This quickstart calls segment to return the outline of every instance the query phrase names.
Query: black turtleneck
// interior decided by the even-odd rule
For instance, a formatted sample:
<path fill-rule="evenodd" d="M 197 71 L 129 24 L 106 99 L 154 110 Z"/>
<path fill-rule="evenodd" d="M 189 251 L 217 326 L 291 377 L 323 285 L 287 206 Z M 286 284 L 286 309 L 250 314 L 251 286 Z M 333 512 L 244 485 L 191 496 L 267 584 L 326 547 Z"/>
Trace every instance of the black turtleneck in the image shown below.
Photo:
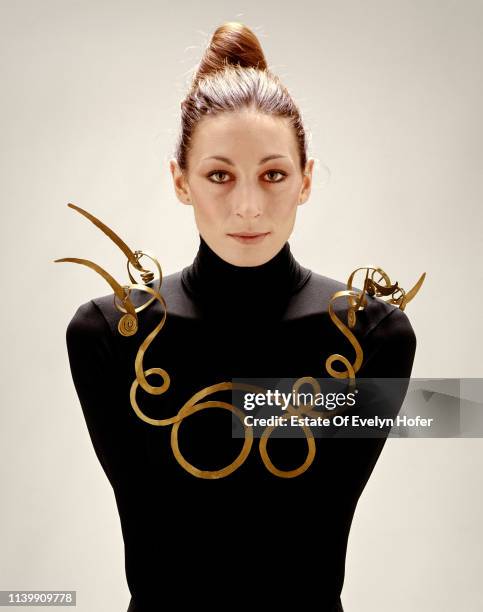
<path fill-rule="evenodd" d="M 294 259 L 288 240 L 276 255 L 266 262 L 257 266 L 237 266 L 222 259 L 206 242 L 200 234 L 200 241 L 198 251 L 192 264 L 182 270 L 181 280 L 185 289 L 207 316 L 214 312 L 218 316 L 241 310 L 255 318 L 266 317 L 276 318 L 283 312 L 289 300 L 309 279 L 311 271 L 302 266 Z"/>
<path fill-rule="evenodd" d="M 116 328 L 120 317 L 110 293 L 81 304 L 68 324 L 66 340 L 72 376 L 95 452 L 115 494 L 124 543 L 126 578 L 132 597 L 129 612 L 155 612 L 173 605 L 184 610 L 194 596 L 200 606 L 222 611 L 231 606 L 234 598 L 240 607 L 316 608 L 322 612 L 342 610 L 340 597 L 344 581 L 346 549 L 353 512 L 384 446 L 385 438 L 318 438 L 315 460 L 307 470 L 296 478 L 281 478 L 265 469 L 256 439 L 245 462 L 229 476 L 211 480 L 195 477 L 177 462 L 171 448 L 172 426 L 156 426 L 141 420 L 133 409 L 130 398 L 136 355 L 141 343 L 162 319 L 163 312 L 158 300 L 139 314 L 139 331 L 131 337 L 122 337 Z M 153 396 L 138 388 L 135 395 L 145 414 L 154 420 L 175 416 L 193 395 L 207 386 L 241 377 L 271 378 L 328 377 L 324 361 L 335 352 L 354 360 L 353 348 L 329 318 L 328 303 L 334 292 L 345 289 L 345 284 L 301 267 L 293 257 L 288 242 L 270 261 L 255 267 L 238 267 L 224 261 L 202 239 L 192 264 L 163 279 L 161 292 L 167 304 L 166 323 L 146 352 L 142 367 L 166 369 L 171 384 L 164 394 Z M 365 353 L 358 377 L 410 377 L 416 345 L 415 335 L 405 312 L 378 299 L 368 298 L 367 307 L 359 313 L 354 331 Z M 231 463 L 240 451 L 241 440 L 232 436 L 230 412 L 206 409 L 182 420 L 178 432 L 179 445 L 187 461 L 201 469 L 218 469 Z M 279 439 L 269 439 L 272 462 L 280 469 L 291 470 L 304 462 L 307 451 L 305 438 Z M 146 302 L 148 294 L 133 290 L 134 305 Z M 152 373 L 147 381 L 159 386 L 160 376 Z M 217 399 L 230 402 L 231 397 L 221 393 Z M 95 505 L 89 519 L 96 520 Z M 93 560 L 97 562 L 99 551 L 93 551 Z M 343 320 L 344 307 L 337 306 Z M 404 399 L 404 388 L 396 403 Z"/>

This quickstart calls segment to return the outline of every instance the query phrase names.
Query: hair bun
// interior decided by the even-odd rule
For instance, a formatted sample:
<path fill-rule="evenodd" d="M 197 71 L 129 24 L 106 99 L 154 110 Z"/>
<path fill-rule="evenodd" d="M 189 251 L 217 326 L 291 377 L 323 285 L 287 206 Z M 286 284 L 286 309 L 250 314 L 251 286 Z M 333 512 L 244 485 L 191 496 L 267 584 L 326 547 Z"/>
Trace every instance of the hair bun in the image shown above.
<path fill-rule="evenodd" d="M 251 29 L 239 22 L 226 22 L 217 28 L 212 36 L 209 44 L 199 64 L 193 83 L 194 86 L 201 78 L 223 69 L 228 65 L 239 65 L 243 67 L 251 67 L 263 70 L 267 70 L 267 63 L 262 48 L 258 39 Z"/>
<path fill-rule="evenodd" d="M 241 23 L 229 21 L 215 29 L 194 74 L 189 90 L 181 104 L 181 130 L 174 153 L 177 162 L 180 169 L 187 172 L 190 164 L 188 159 L 193 148 L 193 138 L 196 133 L 198 124 L 207 116 L 213 117 L 225 113 L 237 113 L 248 109 L 279 119 L 284 118 L 293 131 L 297 146 L 299 163 L 301 172 L 306 171 L 307 157 L 307 140 L 300 110 L 287 89 L 267 65 L 264 53 L 257 37 L 250 28 Z"/>

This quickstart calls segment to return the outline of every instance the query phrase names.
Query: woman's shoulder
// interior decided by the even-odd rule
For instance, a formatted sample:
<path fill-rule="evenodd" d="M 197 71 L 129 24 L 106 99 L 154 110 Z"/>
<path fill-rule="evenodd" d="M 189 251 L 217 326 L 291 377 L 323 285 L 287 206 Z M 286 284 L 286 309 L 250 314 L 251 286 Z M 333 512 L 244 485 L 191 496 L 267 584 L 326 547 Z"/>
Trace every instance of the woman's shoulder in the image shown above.
<path fill-rule="evenodd" d="M 335 296 L 339 292 L 348 291 L 347 283 L 313 271 L 308 280 L 301 290 L 293 298 L 286 318 L 315 317 L 330 318 L 330 308 L 332 304 L 332 311 L 345 325 L 349 308 L 348 297 L 343 295 Z M 356 312 L 356 323 L 353 329 L 356 335 L 363 337 L 374 332 L 377 328 L 384 329 L 385 333 L 399 336 L 404 335 L 413 336 L 414 332 L 407 314 L 397 306 L 375 296 L 370 296 L 366 291 L 366 304 L 362 310 Z M 357 286 L 352 286 L 352 290 L 359 293 L 363 290 Z"/>
<path fill-rule="evenodd" d="M 120 301 L 112 291 L 95 296 L 79 305 L 75 310 L 67 326 L 67 335 L 71 337 L 84 335 L 93 336 L 117 334 L 119 320 L 123 313 L 117 308 L 116 303 L 120 305 Z M 160 293 L 167 307 L 168 314 L 172 316 L 195 316 L 194 306 L 182 287 L 181 278 L 181 270 L 164 277 L 161 284 Z M 163 315 L 163 306 L 156 298 L 147 309 L 139 314 L 140 323 L 149 318 L 149 323 L 157 317 Z M 136 309 L 153 297 L 149 292 L 137 289 L 131 289 L 130 299 Z M 154 279 L 146 285 L 153 289 L 158 290 L 158 279 Z"/>
<path fill-rule="evenodd" d="M 348 284 L 314 272 L 305 288 L 306 295 L 301 295 L 301 306 L 298 313 L 305 309 L 306 315 L 318 317 L 315 321 L 324 325 L 320 325 L 323 335 L 329 328 L 340 333 L 341 338 L 349 333 L 353 334 L 363 350 L 364 359 L 359 375 L 385 377 L 408 377 L 411 372 L 416 350 L 416 335 L 408 315 L 398 305 L 392 304 L 382 298 L 365 294 L 365 303 L 364 308 L 355 312 L 355 324 L 349 328 L 348 317 L 349 306 L 348 295 L 335 296 L 339 292 L 348 291 Z M 350 288 L 360 294 L 362 288 L 354 286 Z"/>
<path fill-rule="evenodd" d="M 94 298 L 80 304 L 75 310 L 68 323 L 67 328 L 67 334 L 73 336 L 90 335 L 97 334 L 108 331 L 108 327 L 104 317 L 96 304 L 96 300 L 100 298 Z"/>
<path fill-rule="evenodd" d="M 65 333 L 66 342 L 68 350 L 71 355 L 81 354 L 86 349 L 92 350 L 96 347 L 104 347 L 104 350 L 110 346 L 110 341 L 112 334 L 110 327 L 102 312 L 95 303 L 96 298 L 87 301 L 81 304 L 76 308 L 67 325 Z"/>

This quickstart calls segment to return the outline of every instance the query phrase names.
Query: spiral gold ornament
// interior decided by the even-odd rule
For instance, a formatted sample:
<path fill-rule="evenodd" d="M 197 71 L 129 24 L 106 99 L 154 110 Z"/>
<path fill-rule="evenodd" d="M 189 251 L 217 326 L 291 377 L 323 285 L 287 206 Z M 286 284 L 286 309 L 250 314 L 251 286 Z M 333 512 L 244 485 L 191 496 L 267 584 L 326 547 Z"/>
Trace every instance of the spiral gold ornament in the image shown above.
<path fill-rule="evenodd" d="M 227 477 L 243 465 L 251 450 L 253 443 L 253 430 L 244 423 L 242 411 L 231 403 L 215 400 L 200 401 L 219 391 L 236 390 L 264 393 L 265 389 L 252 384 L 223 382 L 206 387 L 195 393 L 180 409 L 176 415 L 160 419 L 154 419 L 145 414 L 138 404 L 137 397 L 138 386 L 149 395 L 161 395 L 170 388 L 171 380 L 167 371 L 157 367 L 144 370 L 143 362 L 145 353 L 166 322 L 167 305 L 160 291 L 163 277 L 161 267 L 156 257 L 150 252 L 138 250 L 133 252 L 120 237 L 106 225 L 87 211 L 69 202 L 68 207 L 79 212 L 97 226 L 120 248 L 127 258 L 127 270 L 131 285 L 121 285 L 106 271 L 92 261 L 76 258 L 64 258 L 53 261 L 58 262 L 71 262 L 86 265 L 101 275 L 112 288 L 115 308 L 122 313 L 118 323 L 118 331 L 123 336 L 133 336 L 138 330 L 138 314 L 156 300 L 161 304 L 163 311 L 161 320 L 142 342 L 137 352 L 134 365 L 135 377 L 130 389 L 130 403 L 136 415 L 146 423 L 155 426 L 171 426 L 171 446 L 174 457 L 181 467 L 194 476 L 203 479 L 217 479 Z M 387 274 L 379 267 L 367 266 L 353 271 L 347 282 L 347 290 L 334 292 L 329 302 L 329 314 L 333 322 L 354 347 L 355 359 L 352 364 L 344 355 L 334 354 L 328 357 L 325 363 L 326 369 L 332 377 L 340 379 L 349 378 L 349 388 L 353 389 L 355 385 L 355 375 L 362 365 L 363 351 L 357 339 L 351 330 L 355 325 L 357 312 L 367 305 L 366 293 L 373 297 L 390 296 L 388 303 L 396 305 L 403 310 L 420 289 L 425 277 L 424 272 L 413 288 L 407 293 L 396 283 L 392 284 Z M 245 435 L 242 449 L 233 462 L 223 468 L 215 470 L 202 470 L 189 463 L 183 456 L 179 448 L 178 438 L 181 422 L 192 414 L 210 408 L 221 408 L 229 411 L 241 420 Z M 302 427 L 307 440 L 307 455 L 302 465 L 290 470 L 281 470 L 272 463 L 267 448 L 268 441 L 275 427 L 271 426 L 264 429 L 259 442 L 260 457 L 267 470 L 280 478 L 294 478 L 304 473 L 315 460 L 316 444 L 311 428 L 303 423 Z M 296 408 L 289 404 L 281 420 L 294 416 L 309 415 L 314 417 L 322 415 L 311 404 Z M 347 326 L 338 318 L 334 311 L 333 302 L 340 297 L 346 297 L 348 302 Z M 302 385 L 309 384 L 316 393 L 320 393 L 320 385 L 315 378 L 307 376 L 297 379 L 291 390 L 296 394 Z M 129 295 L 134 288 L 152 295 L 143 305 L 135 308 Z M 154 273 L 140 265 L 141 257 L 146 257 L 152 261 L 159 274 L 155 289 L 147 285 L 154 279 Z M 360 270 L 366 271 L 363 289 L 359 292 L 352 289 L 353 276 Z M 323 413 L 324 418 L 331 418 L 347 409 L 343 407 Z M 131 273 L 130 265 L 139 272 L 143 283 L 136 283 Z M 346 370 L 336 371 L 331 365 L 337 361 L 342 363 Z M 153 376 L 161 377 L 161 384 L 155 385 L 147 381 Z M 376 274 L 380 276 L 377 281 L 373 278 Z"/>
<path fill-rule="evenodd" d="M 132 336 L 137 332 L 138 328 L 137 319 L 133 314 L 128 313 L 123 315 L 120 319 L 118 323 L 118 330 L 121 335 L 126 336 Z"/>
<path fill-rule="evenodd" d="M 363 352 L 359 342 L 349 328 L 353 328 L 356 323 L 356 316 L 358 311 L 363 310 L 367 303 L 366 292 L 369 296 L 378 298 L 390 296 L 390 300 L 382 300 L 399 307 L 402 311 L 406 306 L 416 295 L 425 279 L 426 273 L 422 274 L 412 289 L 406 293 L 397 283 L 391 283 L 389 276 L 379 267 L 370 265 L 356 269 L 352 272 L 347 282 L 348 289 L 334 293 L 329 302 L 329 314 L 333 322 L 353 346 L 356 356 L 354 363 L 349 362 L 347 358 L 338 354 L 334 354 L 328 357 L 325 364 L 328 372 L 331 376 L 342 379 L 349 378 L 349 388 L 353 389 L 355 385 L 355 375 L 362 365 Z M 333 303 L 336 299 L 346 296 L 348 303 L 347 326 L 334 313 Z M 363 269 L 366 273 L 362 290 L 358 292 L 352 289 L 352 285 L 355 274 Z M 337 361 L 342 362 L 346 369 L 342 371 L 335 370 L 331 365 Z M 377 282 L 373 278 L 377 274 L 381 277 Z M 385 284 L 379 284 L 382 279 Z"/>

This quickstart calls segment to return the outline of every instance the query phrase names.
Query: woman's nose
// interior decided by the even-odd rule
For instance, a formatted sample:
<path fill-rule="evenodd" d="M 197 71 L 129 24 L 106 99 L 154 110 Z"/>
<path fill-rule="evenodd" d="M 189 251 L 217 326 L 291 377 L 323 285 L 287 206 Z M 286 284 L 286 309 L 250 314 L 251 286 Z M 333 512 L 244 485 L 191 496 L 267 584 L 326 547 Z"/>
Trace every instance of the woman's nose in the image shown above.
<path fill-rule="evenodd" d="M 243 189 L 240 189 L 239 193 L 233 195 L 235 199 L 234 211 L 237 215 L 248 218 L 259 216 L 263 209 L 262 194 L 258 193 L 256 189 L 250 188 Z"/>

